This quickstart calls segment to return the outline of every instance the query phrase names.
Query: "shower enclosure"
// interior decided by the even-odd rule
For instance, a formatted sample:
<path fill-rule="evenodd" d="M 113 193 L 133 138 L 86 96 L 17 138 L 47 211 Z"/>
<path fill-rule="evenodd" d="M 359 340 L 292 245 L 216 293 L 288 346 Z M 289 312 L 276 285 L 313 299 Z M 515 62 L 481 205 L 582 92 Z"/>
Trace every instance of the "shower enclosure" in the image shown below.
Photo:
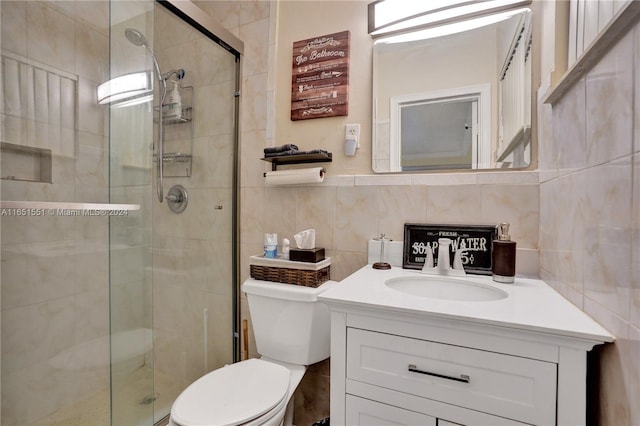
<path fill-rule="evenodd" d="M 1 425 L 151 425 L 165 417 L 178 394 L 198 376 L 238 359 L 237 193 L 239 72 L 242 43 L 191 2 L 181 1 L 1 1 L 1 67 L 0 187 L 1 205 Z M 180 99 L 178 112 L 161 108 L 164 83 L 177 88 Z M 136 93 L 127 76 L 138 76 Z"/>

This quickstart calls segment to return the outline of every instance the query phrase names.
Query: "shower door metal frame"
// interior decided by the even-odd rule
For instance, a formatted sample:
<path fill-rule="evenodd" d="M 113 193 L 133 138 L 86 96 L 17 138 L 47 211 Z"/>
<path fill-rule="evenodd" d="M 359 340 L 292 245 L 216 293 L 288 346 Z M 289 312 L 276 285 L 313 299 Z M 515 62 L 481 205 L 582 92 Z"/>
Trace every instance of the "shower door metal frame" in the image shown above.
<path fill-rule="evenodd" d="M 233 134 L 234 138 L 233 163 L 232 226 L 233 230 L 232 241 L 232 276 L 233 286 L 232 290 L 233 304 L 232 310 L 233 320 L 232 340 L 233 362 L 240 361 L 240 290 L 239 281 L 240 271 L 239 258 L 240 254 L 238 213 L 240 208 L 239 193 L 240 189 L 239 174 L 240 170 L 239 165 L 240 158 L 239 147 L 239 124 L 241 72 L 241 60 L 244 50 L 244 43 L 189 0 L 154 0 L 187 23 L 235 56 L 234 121 Z"/>

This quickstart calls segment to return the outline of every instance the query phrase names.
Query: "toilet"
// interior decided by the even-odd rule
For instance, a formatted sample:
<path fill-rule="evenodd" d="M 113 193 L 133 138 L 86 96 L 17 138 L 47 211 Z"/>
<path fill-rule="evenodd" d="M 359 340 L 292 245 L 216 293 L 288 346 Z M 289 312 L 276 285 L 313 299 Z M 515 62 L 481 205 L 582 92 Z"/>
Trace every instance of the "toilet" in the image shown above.
<path fill-rule="evenodd" d="M 316 288 L 249 279 L 242 284 L 242 289 L 247 295 L 259 359 L 250 359 L 222 367 L 203 376 L 187 387 L 176 399 L 171 409 L 169 426 L 238 425 L 276 425 L 291 424 L 293 412 L 293 394 L 305 373 L 307 366 L 328 358 L 330 354 L 330 318 L 328 308 L 317 299 L 319 294 L 333 286 L 337 282 L 328 281 Z"/>

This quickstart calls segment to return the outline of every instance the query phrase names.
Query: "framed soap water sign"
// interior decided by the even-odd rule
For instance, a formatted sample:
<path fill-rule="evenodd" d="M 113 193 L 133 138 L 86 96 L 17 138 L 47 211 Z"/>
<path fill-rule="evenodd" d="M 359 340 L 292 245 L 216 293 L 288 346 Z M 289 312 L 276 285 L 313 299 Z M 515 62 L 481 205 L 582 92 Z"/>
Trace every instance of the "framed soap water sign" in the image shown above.
<path fill-rule="evenodd" d="M 350 31 L 345 31 L 293 42 L 292 67 L 291 104 L 291 121 L 348 115 L 349 50 L 350 46 Z"/>
<path fill-rule="evenodd" d="M 461 258 L 465 272 L 475 274 L 490 275 L 492 264 L 492 242 L 496 236 L 496 225 L 471 225 L 463 226 L 459 225 L 421 224 L 412 224 L 406 223 L 404 230 L 403 269 L 422 269 L 426 257 L 427 251 L 431 251 L 436 260 L 438 255 L 438 238 L 448 238 L 452 240 L 450 258 L 452 260 L 456 251 L 461 250 Z"/>

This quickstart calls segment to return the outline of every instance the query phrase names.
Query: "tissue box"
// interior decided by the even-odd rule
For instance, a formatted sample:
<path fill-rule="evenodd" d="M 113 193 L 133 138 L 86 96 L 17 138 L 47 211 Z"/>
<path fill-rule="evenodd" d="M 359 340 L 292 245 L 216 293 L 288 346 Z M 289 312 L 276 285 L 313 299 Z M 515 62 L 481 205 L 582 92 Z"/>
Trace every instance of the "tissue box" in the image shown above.
<path fill-rule="evenodd" d="M 295 261 L 313 263 L 319 262 L 325 259 L 325 248 L 320 248 L 306 249 L 290 248 L 289 259 Z"/>
<path fill-rule="evenodd" d="M 250 276 L 255 279 L 280 283 L 297 285 L 308 287 L 317 287 L 330 279 L 330 271 L 331 259 L 327 258 L 320 262 L 316 263 L 298 262 L 289 260 L 264 258 L 263 256 L 250 256 Z"/>

